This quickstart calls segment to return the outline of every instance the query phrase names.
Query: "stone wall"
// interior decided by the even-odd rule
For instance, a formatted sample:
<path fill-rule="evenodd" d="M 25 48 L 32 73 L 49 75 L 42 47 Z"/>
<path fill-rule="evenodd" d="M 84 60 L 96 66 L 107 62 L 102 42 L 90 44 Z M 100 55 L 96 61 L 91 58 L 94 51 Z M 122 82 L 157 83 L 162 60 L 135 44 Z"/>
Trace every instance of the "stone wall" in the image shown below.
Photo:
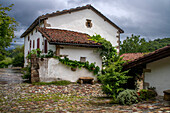
<path fill-rule="evenodd" d="M 31 57 L 31 81 L 32 83 L 37 82 L 39 82 L 39 73 L 38 68 L 39 70 L 39 63 L 38 65 L 39 61 L 39 59 L 38 57 L 37 59 L 35 54 L 32 54 Z"/>

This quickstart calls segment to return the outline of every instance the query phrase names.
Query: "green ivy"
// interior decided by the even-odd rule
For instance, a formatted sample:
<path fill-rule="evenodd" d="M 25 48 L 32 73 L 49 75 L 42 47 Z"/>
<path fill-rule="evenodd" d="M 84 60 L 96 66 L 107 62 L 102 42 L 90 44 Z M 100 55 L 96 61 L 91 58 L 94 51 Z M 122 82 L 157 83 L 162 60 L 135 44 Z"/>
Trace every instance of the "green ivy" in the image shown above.
<path fill-rule="evenodd" d="M 100 70 L 99 66 L 95 66 L 96 63 L 95 62 L 90 64 L 89 64 L 88 60 L 87 62 L 82 62 L 74 60 L 70 60 L 70 59 L 66 57 L 65 56 L 63 60 L 61 57 L 55 56 L 53 57 L 57 59 L 60 61 L 60 62 L 66 65 L 71 67 L 72 68 L 77 68 L 78 66 L 79 69 L 83 67 L 84 68 L 85 68 L 91 72 L 93 72 L 95 76 L 96 75 L 98 74 Z"/>
<path fill-rule="evenodd" d="M 39 56 L 40 58 L 41 50 L 39 48 L 35 50 L 34 48 L 27 56 L 28 59 L 31 59 L 31 55 L 34 54 L 36 54 L 38 58 Z"/>

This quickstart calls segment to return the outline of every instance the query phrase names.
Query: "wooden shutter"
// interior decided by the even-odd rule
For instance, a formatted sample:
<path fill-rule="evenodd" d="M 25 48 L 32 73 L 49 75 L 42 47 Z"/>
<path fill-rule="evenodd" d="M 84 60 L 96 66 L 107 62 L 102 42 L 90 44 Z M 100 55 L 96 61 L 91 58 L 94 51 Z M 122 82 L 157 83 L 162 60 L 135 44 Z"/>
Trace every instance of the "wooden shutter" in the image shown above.
<path fill-rule="evenodd" d="M 37 42 L 37 49 L 41 48 L 40 47 L 40 39 L 38 37 Z"/>
<path fill-rule="evenodd" d="M 30 41 L 30 51 L 31 49 L 31 39 Z"/>
<path fill-rule="evenodd" d="M 48 49 L 47 48 L 47 40 L 45 40 L 45 46 L 44 44 L 45 48 L 43 49 L 45 49 L 45 53 L 47 53 Z"/>
<path fill-rule="evenodd" d="M 35 40 L 33 40 L 33 49 L 35 46 Z"/>

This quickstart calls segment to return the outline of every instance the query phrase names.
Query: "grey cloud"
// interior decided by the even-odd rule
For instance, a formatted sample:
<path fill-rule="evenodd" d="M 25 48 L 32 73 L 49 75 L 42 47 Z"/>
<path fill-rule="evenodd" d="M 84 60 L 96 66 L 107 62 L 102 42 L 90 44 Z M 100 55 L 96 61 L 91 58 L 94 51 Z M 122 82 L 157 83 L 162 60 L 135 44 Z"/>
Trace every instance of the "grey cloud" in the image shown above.
<path fill-rule="evenodd" d="M 39 16 L 46 13 L 50 13 L 59 10 L 67 9 L 88 4 L 91 4 L 98 10 L 115 23 L 125 31 L 125 33 L 121 35 L 123 40 L 126 36 L 130 36 L 133 32 L 133 34 L 140 35 L 145 38 L 151 39 L 158 38 L 170 37 L 170 31 L 169 33 L 170 25 L 170 10 L 169 5 L 170 7 L 170 1 L 168 0 L 114 0 L 1 0 L 0 3 L 7 5 L 14 3 L 15 5 L 12 10 L 9 14 L 15 18 L 20 24 L 19 28 L 18 26 L 17 37 L 22 34 L 21 33 L 20 31 L 22 31 L 26 30 L 33 21 Z M 18 38 L 17 41 L 19 41 Z"/>

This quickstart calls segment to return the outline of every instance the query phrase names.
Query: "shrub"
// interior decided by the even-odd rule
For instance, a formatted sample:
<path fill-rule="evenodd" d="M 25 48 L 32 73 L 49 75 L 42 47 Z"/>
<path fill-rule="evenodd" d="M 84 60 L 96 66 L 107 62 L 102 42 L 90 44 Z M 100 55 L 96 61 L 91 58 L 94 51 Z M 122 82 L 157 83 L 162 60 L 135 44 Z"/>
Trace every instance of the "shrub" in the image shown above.
<path fill-rule="evenodd" d="M 22 71 L 23 75 L 22 78 L 24 79 L 28 79 L 28 82 L 31 82 L 31 66 L 29 64 L 28 66 L 23 68 L 22 70 L 23 72 Z"/>
<path fill-rule="evenodd" d="M 14 58 L 12 62 L 12 65 L 15 67 L 23 67 L 24 65 L 24 54 L 22 53 L 18 53 Z"/>
<path fill-rule="evenodd" d="M 6 68 L 10 65 L 12 64 L 12 58 L 8 57 L 7 56 L 4 60 L 0 61 L 0 68 Z"/>
<path fill-rule="evenodd" d="M 157 95 L 157 93 L 153 90 L 151 90 L 143 89 L 139 91 L 139 95 L 142 100 L 154 99 Z"/>
<path fill-rule="evenodd" d="M 103 62 L 102 63 L 103 68 L 102 72 L 98 77 L 102 84 L 102 88 L 103 92 L 107 94 L 108 96 L 112 96 L 114 100 L 115 99 L 116 99 L 119 92 L 124 91 L 123 86 L 127 81 L 130 77 L 125 75 L 129 72 L 127 71 L 123 71 L 122 68 L 123 68 L 122 65 L 124 62 L 121 57 L 117 54 L 117 50 L 112 45 L 110 42 L 103 38 L 99 35 L 94 35 L 88 40 L 92 40 L 98 43 L 102 44 L 102 49 L 99 49 L 98 52 L 99 52 L 101 57 L 102 57 Z"/>
<path fill-rule="evenodd" d="M 138 95 L 135 90 L 126 89 L 126 91 L 125 89 L 122 93 L 121 91 L 117 97 L 117 102 L 124 105 L 130 105 L 136 103 L 138 103 L 140 101 L 140 97 Z"/>
<path fill-rule="evenodd" d="M 5 58 L 5 56 L 0 53 L 0 61 L 3 61 Z"/>

